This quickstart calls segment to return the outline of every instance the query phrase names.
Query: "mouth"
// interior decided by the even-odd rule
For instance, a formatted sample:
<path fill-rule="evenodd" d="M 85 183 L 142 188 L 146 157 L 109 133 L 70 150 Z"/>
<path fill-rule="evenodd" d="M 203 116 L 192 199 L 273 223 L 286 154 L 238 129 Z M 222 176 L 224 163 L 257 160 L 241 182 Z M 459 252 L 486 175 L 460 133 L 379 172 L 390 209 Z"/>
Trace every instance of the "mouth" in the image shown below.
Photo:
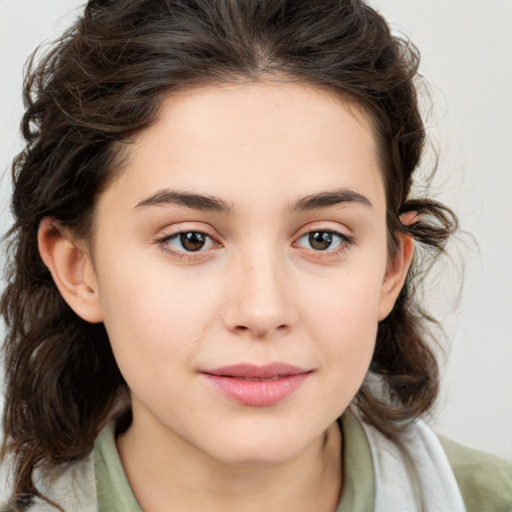
<path fill-rule="evenodd" d="M 244 405 L 259 407 L 275 405 L 283 401 L 295 393 L 307 379 L 313 371 L 285 363 L 280 362 L 262 366 L 247 364 L 239 364 L 208 370 L 201 372 L 218 391 L 229 399 Z"/>

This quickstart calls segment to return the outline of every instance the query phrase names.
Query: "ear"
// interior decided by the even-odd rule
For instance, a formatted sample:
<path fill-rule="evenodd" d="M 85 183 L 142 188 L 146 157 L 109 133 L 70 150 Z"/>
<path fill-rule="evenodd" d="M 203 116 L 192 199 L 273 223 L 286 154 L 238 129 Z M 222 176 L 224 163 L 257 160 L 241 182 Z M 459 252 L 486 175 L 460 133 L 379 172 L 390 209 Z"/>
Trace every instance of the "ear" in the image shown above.
<path fill-rule="evenodd" d="M 396 300 L 404 284 L 412 259 L 414 251 L 414 241 L 410 236 L 400 233 L 396 235 L 398 246 L 396 252 L 389 260 L 381 289 L 381 293 L 379 301 L 378 320 L 381 321 L 385 319 L 392 310 Z"/>
<path fill-rule="evenodd" d="M 97 323 L 103 320 L 98 294 L 96 276 L 91 258 L 89 254 L 85 243 L 79 243 L 72 234 L 70 230 L 62 226 L 54 219 L 47 217 L 41 221 L 38 231 L 38 246 L 40 255 L 45 265 L 50 271 L 55 284 L 66 303 L 83 319 L 92 323 Z"/>

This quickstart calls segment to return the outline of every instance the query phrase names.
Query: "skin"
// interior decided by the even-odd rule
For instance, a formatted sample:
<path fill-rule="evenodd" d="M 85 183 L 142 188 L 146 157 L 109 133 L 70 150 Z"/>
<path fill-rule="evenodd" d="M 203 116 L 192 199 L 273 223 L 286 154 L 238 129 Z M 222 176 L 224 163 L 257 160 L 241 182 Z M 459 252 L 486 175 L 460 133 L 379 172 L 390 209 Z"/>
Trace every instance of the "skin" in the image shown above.
<path fill-rule="evenodd" d="M 341 435 L 336 422 L 358 391 L 371 361 L 378 322 L 389 314 L 403 284 L 412 255 L 412 240 L 399 234 L 397 252 L 391 257 L 387 252 L 385 192 L 376 141 L 364 112 L 321 90 L 301 84 L 264 82 L 199 88 L 178 93 L 165 99 L 156 123 L 135 139 L 124 169 L 98 200 L 91 240 L 80 241 L 49 218 L 42 223 L 39 235 L 40 252 L 64 298 L 79 315 L 91 322 L 104 321 L 119 366 L 131 391 L 134 423 L 117 441 L 126 474 L 141 506 L 147 512 L 168 511 L 169 502 L 184 511 L 256 510 L 333 511 L 338 501 L 342 482 Z M 299 390 L 276 405 L 261 407 L 242 405 L 221 394 L 204 376 L 203 370 L 240 363 L 263 365 L 278 361 L 294 364 L 311 372 Z M 173 203 L 177 192 L 217 198 L 226 211 L 206 210 Z M 327 206 L 304 209 L 304 197 L 341 190 L 346 200 Z M 205 231 L 207 243 L 198 251 L 185 251 L 175 233 Z M 337 232 L 327 250 L 312 246 L 309 233 Z"/>

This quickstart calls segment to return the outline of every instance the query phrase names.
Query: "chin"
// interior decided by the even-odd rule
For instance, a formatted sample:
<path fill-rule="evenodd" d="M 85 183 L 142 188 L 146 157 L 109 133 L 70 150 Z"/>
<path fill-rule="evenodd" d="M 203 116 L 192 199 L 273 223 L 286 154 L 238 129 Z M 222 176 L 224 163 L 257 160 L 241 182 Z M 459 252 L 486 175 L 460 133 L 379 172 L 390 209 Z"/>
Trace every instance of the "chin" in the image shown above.
<path fill-rule="evenodd" d="M 300 452 L 300 450 L 293 450 L 277 453 L 271 449 L 265 450 L 261 449 L 250 451 L 232 453 L 230 457 L 226 458 L 225 453 L 222 462 L 234 467 L 245 468 L 280 466 L 287 463 L 295 458 Z"/>
<path fill-rule="evenodd" d="M 287 463 L 297 457 L 311 444 L 311 440 L 309 436 L 292 436 L 287 432 L 280 432 L 277 429 L 267 430 L 266 435 L 252 435 L 248 431 L 245 436 L 230 436 L 222 442 L 215 443 L 215 452 L 214 457 L 229 465 L 240 467 L 253 467 L 274 466 Z"/>

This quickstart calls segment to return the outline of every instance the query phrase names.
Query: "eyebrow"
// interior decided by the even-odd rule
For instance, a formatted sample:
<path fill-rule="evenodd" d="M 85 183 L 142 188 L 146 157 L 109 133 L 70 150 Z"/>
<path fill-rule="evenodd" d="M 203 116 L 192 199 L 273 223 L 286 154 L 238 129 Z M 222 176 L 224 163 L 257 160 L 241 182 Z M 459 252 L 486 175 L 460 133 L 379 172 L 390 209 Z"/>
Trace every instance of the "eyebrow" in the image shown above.
<path fill-rule="evenodd" d="M 212 211 L 225 214 L 229 214 L 232 210 L 232 206 L 224 200 L 211 196 L 203 194 L 184 192 L 168 189 L 163 189 L 141 201 L 133 209 L 146 208 L 151 206 L 166 205 L 174 205 L 181 206 L 202 211 Z"/>
<path fill-rule="evenodd" d="M 358 193 L 349 189 L 337 189 L 339 190 L 322 192 L 306 196 L 300 199 L 292 206 L 291 211 L 294 212 L 302 212 L 329 207 L 341 204 L 354 203 L 362 205 L 369 208 L 373 208 L 373 206 L 369 199 Z"/>
<path fill-rule="evenodd" d="M 152 206 L 175 205 L 203 211 L 211 211 L 226 214 L 231 213 L 233 209 L 231 204 L 219 198 L 205 194 L 185 192 L 169 189 L 163 189 L 139 202 L 134 208 L 134 210 L 146 208 Z M 309 195 L 301 198 L 293 204 L 289 211 L 294 212 L 304 212 L 324 208 L 341 204 L 352 203 L 360 204 L 369 208 L 373 208 L 373 206 L 368 198 L 356 192 L 349 189 L 341 189 L 333 191 L 327 191 Z"/>

